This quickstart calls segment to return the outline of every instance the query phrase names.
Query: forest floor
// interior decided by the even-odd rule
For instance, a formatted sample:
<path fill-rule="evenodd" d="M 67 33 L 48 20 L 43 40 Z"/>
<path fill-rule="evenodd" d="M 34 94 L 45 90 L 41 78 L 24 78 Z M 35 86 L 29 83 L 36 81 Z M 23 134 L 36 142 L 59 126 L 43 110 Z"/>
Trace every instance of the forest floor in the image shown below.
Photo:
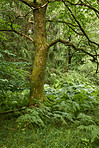
<path fill-rule="evenodd" d="M 6 116 L 1 116 L 0 119 L 0 148 L 99 148 L 98 144 L 98 140 L 93 143 L 90 142 L 89 136 L 90 136 L 88 132 L 80 130 L 72 125 L 71 126 L 49 125 L 43 128 L 39 127 L 35 127 L 31 129 L 25 128 L 19 128 L 17 123 L 16 122 L 16 118 L 12 117 L 8 118 L 3 118 Z"/>

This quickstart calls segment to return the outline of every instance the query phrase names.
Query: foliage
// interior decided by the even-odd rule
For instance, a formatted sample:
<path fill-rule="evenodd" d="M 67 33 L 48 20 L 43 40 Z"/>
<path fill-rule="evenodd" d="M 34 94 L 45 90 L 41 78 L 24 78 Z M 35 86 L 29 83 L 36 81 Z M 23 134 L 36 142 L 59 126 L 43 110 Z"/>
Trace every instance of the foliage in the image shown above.
<path fill-rule="evenodd" d="M 27 125 L 31 126 L 33 123 L 33 127 L 36 123 L 37 126 L 43 126 L 49 124 L 47 123 L 59 124 L 57 125 L 64 124 L 62 125 L 74 124 L 75 126 L 80 125 L 85 125 L 85 126 L 93 124 L 93 125 L 98 124 L 99 124 L 98 112 L 99 110 L 99 97 L 98 93 L 99 89 L 89 83 L 86 78 L 82 77 L 75 72 L 71 76 L 70 73 L 66 75 L 60 79 L 53 85 L 56 88 L 53 88 L 46 84 L 45 87 L 46 95 L 48 99 L 48 102 L 44 101 L 43 105 L 37 105 L 37 104 L 30 109 L 26 109 L 26 115 L 23 115 L 17 119 L 20 124 L 21 122 L 26 124 Z"/>
<path fill-rule="evenodd" d="M 28 106 L 30 89 L 30 73 L 32 69 L 31 64 L 34 60 L 34 46 L 30 43 L 26 37 L 19 37 L 19 34 L 25 34 L 29 37 L 34 38 L 34 23 L 32 13 L 29 8 L 18 1 L 5 0 L 1 0 L 0 3 L 0 24 L 1 28 L 0 35 L 0 97 L 1 100 L 0 105 L 0 113 L 5 115 L 5 114 L 13 112 L 14 116 L 18 115 L 17 124 L 14 122 L 13 121 L 12 126 L 15 123 L 14 131 L 13 132 L 8 120 L 9 127 L 6 122 L 5 122 L 6 128 L 11 131 L 9 132 L 5 130 L 3 134 L 0 135 L 2 141 L 1 143 L 1 147 L 47 147 L 70 147 L 72 148 L 77 147 L 88 148 L 97 147 L 99 138 L 99 127 L 98 129 L 99 121 L 99 88 L 97 88 L 99 81 L 98 68 L 95 62 L 98 62 L 98 57 L 97 61 L 91 62 L 94 59 L 90 59 L 86 54 L 81 51 L 75 51 L 72 47 L 68 47 L 59 43 L 50 48 L 48 54 L 48 60 L 46 72 L 45 86 L 45 90 L 48 100 L 43 102 L 42 104 L 36 100 L 36 104 L 30 108 L 25 106 Z M 98 6 L 95 0 L 84 1 L 80 1 L 70 0 L 71 1 L 57 2 L 49 3 L 48 5 L 46 17 L 47 23 L 47 39 L 48 43 L 57 38 L 61 38 L 71 42 L 79 48 L 83 48 L 87 51 L 97 56 L 99 50 L 97 45 L 95 45 L 99 43 L 99 26 L 96 24 L 99 24 L 98 13 L 91 10 L 92 7 L 98 11 Z M 11 29 L 14 29 L 20 33 L 18 34 L 13 33 Z M 3 124 L 0 132 L 5 126 Z M 82 4 L 84 2 L 87 7 Z M 4 134 L 7 133 L 8 137 L 9 138 Z M 71 127 L 68 128 L 69 124 Z M 70 3 L 75 3 L 74 5 Z"/>
<path fill-rule="evenodd" d="M 45 86 L 46 95 L 48 99 L 48 101 L 43 103 L 45 105 L 36 106 L 40 104 L 35 104 L 31 109 L 26 108 L 25 110 L 25 114 L 21 115 L 17 120 L 18 124 L 18 127 L 21 131 L 23 128 L 25 132 L 27 126 L 28 128 L 29 129 L 33 129 L 38 128 L 42 131 L 47 129 L 47 131 L 43 133 L 44 135 L 44 142 L 48 137 L 49 145 L 47 142 L 47 147 L 53 147 L 53 143 L 55 148 L 56 147 L 69 147 L 73 148 L 78 146 L 83 148 L 86 147 L 92 148 L 93 147 L 97 148 L 99 137 L 99 127 L 98 129 L 99 121 L 99 115 L 98 117 L 99 109 L 99 89 L 97 88 L 93 85 L 85 78 L 79 74 L 75 72 L 73 73 L 72 71 L 72 75 L 68 74 L 64 75 L 62 78 L 58 79 L 56 83 L 51 88 L 47 83 Z M 56 136 L 60 139 L 55 140 Z M 53 137 L 54 140 L 53 140 L 49 137 Z M 78 127 L 79 128 L 74 128 L 74 127 Z M 54 127 L 51 126 L 54 125 Z M 55 128 L 56 126 L 57 130 Z"/>
<path fill-rule="evenodd" d="M 90 131 L 91 135 L 91 143 L 95 141 L 95 139 L 99 139 L 99 127 L 96 125 L 90 125 L 86 126 L 80 125 L 82 126 L 77 127 L 82 130 Z"/>
<path fill-rule="evenodd" d="M 5 91 L 1 90 L 0 93 L 1 102 L 0 103 L 0 112 L 9 111 L 7 112 L 11 111 L 14 111 L 16 115 L 17 114 L 19 113 L 20 114 L 19 110 L 24 106 L 28 106 L 27 105 L 29 101 L 29 94 L 30 90 L 28 89 L 24 89 L 26 90 L 21 91 L 23 90 L 19 91 L 21 90 L 17 91 L 13 91 L 15 92 L 8 90 L 9 91 Z"/>
<path fill-rule="evenodd" d="M 96 73 L 97 66 L 96 63 L 93 63 L 89 60 L 92 60 L 87 58 L 85 60 L 85 64 L 80 65 L 78 68 L 79 73 L 85 75 L 83 76 L 87 78 L 96 85 L 99 85 L 99 73 Z"/>
<path fill-rule="evenodd" d="M 44 126 L 43 120 L 40 118 L 40 114 L 39 111 L 41 111 L 37 108 L 33 108 L 32 110 L 30 109 L 26 109 L 26 111 L 25 115 L 21 116 L 17 119 L 17 123 L 18 121 L 19 123 L 18 127 L 22 127 L 23 126 L 24 127 L 25 126 L 29 127 L 29 125 L 31 129 L 34 123 L 35 124 L 39 126 L 43 126 L 42 127 Z M 42 112 L 43 114 L 43 111 Z"/>
<path fill-rule="evenodd" d="M 22 62 L 10 62 L 3 60 L 1 61 L 0 59 L 0 84 L 1 88 L 0 89 L 3 90 L 11 90 L 15 91 L 17 89 L 22 89 L 26 87 L 27 86 L 29 86 L 29 81 L 26 82 L 26 80 L 29 74 L 28 71 L 25 70 L 26 66 L 30 65 L 28 64 L 30 63 Z"/>
<path fill-rule="evenodd" d="M 20 122 L 32 125 L 32 123 L 37 125 L 39 126 L 43 126 L 47 124 L 47 123 L 60 124 L 64 124 L 73 123 L 76 125 L 84 124 L 83 125 L 95 124 L 95 123 L 99 124 L 99 119 L 97 118 L 98 114 L 99 107 L 99 89 L 97 88 L 93 85 L 85 78 L 79 74 L 74 71 L 65 75 L 64 75 L 54 83 L 52 88 L 47 83 L 45 86 L 45 90 L 48 100 L 43 102 L 44 105 L 39 105 L 39 101 L 38 103 L 37 101 L 34 107 L 30 109 L 26 108 L 24 113 L 26 113 L 26 114 L 19 117 L 18 122 Z M 25 90 L 16 91 L 12 92 L 11 90 L 5 91 L 4 90 L 0 91 L 1 99 L 1 104 L 0 102 L 1 108 L 1 112 L 5 111 L 16 110 L 23 107 L 28 105 L 29 97 L 29 89 L 23 89 Z"/>
<path fill-rule="evenodd" d="M 99 131 L 98 126 L 94 125 L 90 126 L 90 130 L 83 130 L 87 127 L 81 128 L 76 128 L 73 126 L 61 126 L 55 125 L 57 126 L 49 125 L 49 124 L 45 127 L 43 128 L 39 127 L 37 128 L 33 127 L 32 129 L 22 128 L 17 127 L 17 125 L 15 121 L 17 119 L 13 118 L 9 120 L 6 116 L 6 118 L 0 121 L 0 146 L 1 148 L 5 147 L 9 148 L 11 147 L 16 148 L 14 147 L 21 148 L 19 147 L 23 148 L 27 147 L 28 148 L 36 147 L 35 148 L 43 147 L 52 148 L 52 147 L 57 148 L 65 148 L 63 147 L 70 148 L 80 148 L 78 147 L 85 148 L 98 148 L 98 139 L 95 137 L 94 141 L 92 143 L 92 137 L 91 132 L 93 131 L 96 132 L 98 135 L 97 131 L 95 131 L 96 127 Z M 92 130 L 91 129 L 92 126 Z M 88 127 L 89 128 L 89 125 Z"/>

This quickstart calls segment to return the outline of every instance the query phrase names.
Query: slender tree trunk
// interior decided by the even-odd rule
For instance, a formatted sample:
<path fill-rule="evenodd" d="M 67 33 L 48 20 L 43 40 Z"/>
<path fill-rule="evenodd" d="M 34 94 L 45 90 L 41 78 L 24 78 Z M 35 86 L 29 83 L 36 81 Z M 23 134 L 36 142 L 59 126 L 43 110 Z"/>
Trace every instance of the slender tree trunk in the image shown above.
<path fill-rule="evenodd" d="M 71 62 L 72 58 L 71 47 L 69 46 L 67 50 L 67 60 L 65 68 L 65 72 L 68 72 L 70 69 Z M 71 40 L 71 35 L 69 38 L 69 43 Z"/>
<path fill-rule="evenodd" d="M 46 7 L 42 7 L 44 8 L 41 8 L 34 10 L 34 14 L 35 28 L 35 43 L 34 41 L 35 49 L 35 56 L 33 69 L 32 74 L 31 83 L 31 87 L 30 98 L 29 105 L 34 105 L 36 103 L 35 100 L 41 102 L 47 97 L 45 97 L 44 86 L 44 78 L 46 63 L 47 53 L 48 47 L 46 37 L 46 20 L 45 16 L 46 12 Z"/>

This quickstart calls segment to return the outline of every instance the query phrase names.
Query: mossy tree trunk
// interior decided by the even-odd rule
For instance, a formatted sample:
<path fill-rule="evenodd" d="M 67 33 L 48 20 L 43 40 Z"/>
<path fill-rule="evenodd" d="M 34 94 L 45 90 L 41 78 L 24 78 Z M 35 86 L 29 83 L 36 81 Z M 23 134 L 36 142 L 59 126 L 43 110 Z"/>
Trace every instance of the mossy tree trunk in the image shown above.
<path fill-rule="evenodd" d="M 34 14 L 35 30 L 35 39 L 34 43 L 35 47 L 35 56 L 33 69 L 32 73 L 31 86 L 30 100 L 29 104 L 32 105 L 30 104 L 35 104 L 35 99 L 41 101 L 43 101 L 46 97 L 45 98 L 44 85 L 44 78 L 46 63 L 47 53 L 48 47 L 46 37 L 46 20 L 45 16 L 46 12 L 46 7 L 42 7 L 44 8 L 40 8 L 36 10 L 34 10 Z"/>
<path fill-rule="evenodd" d="M 35 36 L 34 40 L 35 52 L 35 56 L 33 68 L 31 80 L 31 86 L 30 95 L 30 99 L 29 104 L 30 106 L 35 104 L 37 100 L 38 101 L 41 102 L 46 98 L 44 90 L 44 78 L 46 63 L 47 54 L 48 46 L 46 36 L 46 14 L 47 0 L 19 0 L 21 1 L 27 5 L 31 7 L 33 7 L 34 22 L 35 28 Z"/>

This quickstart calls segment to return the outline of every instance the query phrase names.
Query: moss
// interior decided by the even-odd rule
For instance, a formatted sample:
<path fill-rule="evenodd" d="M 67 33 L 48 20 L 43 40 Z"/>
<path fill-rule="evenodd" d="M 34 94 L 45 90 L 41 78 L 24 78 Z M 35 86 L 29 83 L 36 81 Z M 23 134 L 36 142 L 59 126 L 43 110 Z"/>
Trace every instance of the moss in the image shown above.
<path fill-rule="evenodd" d="M 46 21 L 45 14 L 46 8 L 44 7 L 45 8 L 41 8 L 35 11 L 34 12 L 35 28 L 35 54 L 34 65 L 32 73 L 31 86 L 31 92 L 30 103 L 29 103 L 30 105 L 35 104 L 36 101 L 41 102 L 45 99 L 46 99 L 45 93 L 44 90 L 44 79 L 46 63 L 47 54 L 47 50 L 48 46 L 47 47 L 46 32 Z"/>

